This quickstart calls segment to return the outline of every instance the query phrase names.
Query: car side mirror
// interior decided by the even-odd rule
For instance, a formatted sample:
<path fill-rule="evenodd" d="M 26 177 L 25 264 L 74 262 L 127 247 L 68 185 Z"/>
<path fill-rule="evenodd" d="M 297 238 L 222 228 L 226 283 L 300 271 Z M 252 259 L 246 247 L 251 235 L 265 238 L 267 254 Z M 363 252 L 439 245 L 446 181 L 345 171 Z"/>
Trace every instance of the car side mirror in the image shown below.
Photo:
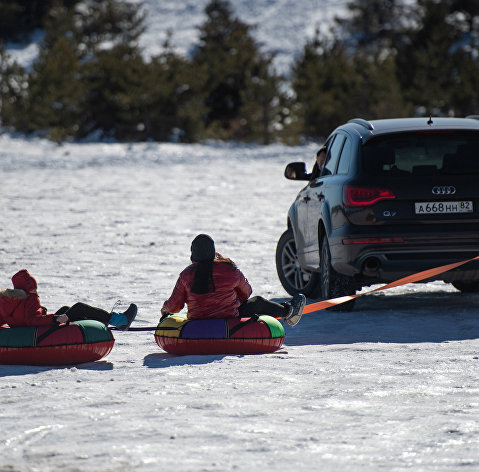
<path fill-rule="evenodd" d="M 285 169 L 284 174 L 285 177 L 290 180 L 304 180 L 309 181 L 310 177 L 307 173 L 306 168 L 306 164 L 303 162 L 294 162 L 288 164 Z"/>

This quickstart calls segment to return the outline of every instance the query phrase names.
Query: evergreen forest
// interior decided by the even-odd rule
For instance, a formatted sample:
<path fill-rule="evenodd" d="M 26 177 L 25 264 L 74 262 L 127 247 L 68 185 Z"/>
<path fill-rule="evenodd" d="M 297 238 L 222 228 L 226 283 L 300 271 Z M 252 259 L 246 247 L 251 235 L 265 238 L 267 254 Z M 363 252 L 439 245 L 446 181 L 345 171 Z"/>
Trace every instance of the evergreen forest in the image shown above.
<path fill-rule="evenodd" d="M 479 1 L 472 0 L 350 0 L 348 17 L 335 19 L 328 32 L 318 31 L 303 47 L 286 77 L 275 72 L 273 54 L 264 52 L 255 38 L 255 25 L 247 24 L 235 15 L 232 3 L 227 0 L 210 0 L 205 9 L 205 21 L 198 26 L 198 41 L 189 58 L 175 53 L 172 35 L 164 38 L 161 54 L 146 60 L 138 44 L 145 27 L 144 10 L 122 0 L 0 0 L 0 125 L 4 130 L 45 137 L 58 142 L 87 139 L 91 140 L 197 142 L 212 139 L 260 143 L 282 142 L 294 145 L 303 140 L 322 140 L 338 125 L 354 117 L 369 119 L 414 116 L 465 116 L 479 113 Z M 27 40 L 36 29 L 44 31 L 38 56 L 31 68 L 25 70 L 8 55 L 6 43 Z"/>

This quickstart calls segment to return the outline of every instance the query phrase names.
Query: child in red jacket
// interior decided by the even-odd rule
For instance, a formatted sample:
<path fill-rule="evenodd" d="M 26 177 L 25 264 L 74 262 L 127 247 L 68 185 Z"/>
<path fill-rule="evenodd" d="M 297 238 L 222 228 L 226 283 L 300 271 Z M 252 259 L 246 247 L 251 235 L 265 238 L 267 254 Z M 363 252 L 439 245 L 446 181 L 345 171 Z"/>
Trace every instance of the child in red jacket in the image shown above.
<path fill-rule="evenodd" d="M 223 258 L 220 254 L 216 253 L 213 239 L 208 235 L 200 234 L 193 241 L 191 247 L 191 258 L 192 264 L 181 272 L 170 298 L 164 302 L 161 312 L 163 317 L 171 313 L 178 313 L 186 303 L 188 319 L 249 317 L 257 315 L 269 315 L 283 318 L 291 326 L 296 325 L 301 318 L 306 299 L 304 295 L 300 294 L 295 295 L 292 300 L 281 304 L 265 299 L 260 296 L 250 297 L 252 289 L 246 278 L 231 260 Z"/>
<path fill-rule="evenodd" d="M 6 289 L 0 290 L 0 326 L 7 324 L 11 327 L 40 326 L 51 325 L 89 319 L 97 320 L 107 325 L 111 324 L 122 330 L 128 329 L 137 314 L 137 307 L 133 304 L 123 313 L 109 313 L 104 310 L 81 303 L 77 303 L 71 307 L 63 307 L 54 314 L 47 314 L 47 309 L 41 305 L 37 290 L 37 281 L 24 269 L 16 273 L 12 278 L 14 289 Z"/>

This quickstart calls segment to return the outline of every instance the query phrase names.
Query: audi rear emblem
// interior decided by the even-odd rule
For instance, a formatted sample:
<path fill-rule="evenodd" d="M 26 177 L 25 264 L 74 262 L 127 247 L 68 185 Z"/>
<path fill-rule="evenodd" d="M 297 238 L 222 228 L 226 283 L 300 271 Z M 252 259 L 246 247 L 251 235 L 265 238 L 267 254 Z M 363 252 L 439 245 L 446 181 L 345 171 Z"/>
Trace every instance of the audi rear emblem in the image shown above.
<path fill-rule="evenodd" d="M 456 193 L 456 188 L 453 186 L 434 186 L 432 189 L 432 193 L 435 195 L 452 195 Z"/>

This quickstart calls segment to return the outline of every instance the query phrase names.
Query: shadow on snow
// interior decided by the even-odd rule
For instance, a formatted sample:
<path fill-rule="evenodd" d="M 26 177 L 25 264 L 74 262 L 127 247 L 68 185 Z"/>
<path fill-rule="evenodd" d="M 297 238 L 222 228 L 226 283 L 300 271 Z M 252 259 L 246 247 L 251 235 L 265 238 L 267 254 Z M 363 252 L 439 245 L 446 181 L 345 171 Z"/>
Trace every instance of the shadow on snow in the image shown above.
<path fill-rule="evenodd" d="M 239 357 L 244 355 L 225 354 L 213 355 L 177 355 L 164 352 L 150 354 L 144 357 L 143 365 L 149 368 L 163 368 L 182 365 L 193 365 L 208 364 L 222 359 L 226 356 L 235 356 Z"/>
<path fill-rule="evenodd" d="M 113 364 L 109 361 L 101 361 L 89 362 L 78 364 L 51 366 L 17 365 L 8 365 L 0 364 L 0 377 L 15 376 L 34 374 L 54 370 L 68 369 L 75 368 L 81 370 L 104 371 L 108 371 L 113 370 Z"/>
<path fill-rule="evenodd" d="M 477 294 L 464 294 L 444 291 L 418 292 L 396 295 L 386 295 L 379 293 L 358 298 L 353 312 L 336 312 L 325 310 L 304 315 L 300 323 L 294 328 L 285 326 L 286 335 L 285 346 L 345 344 L 370 342 L 375 343 L 414 343 L 455 341 L 479 339 L 479 298 Z M 307 303 L 314 303 L 312 299 Z"/>

